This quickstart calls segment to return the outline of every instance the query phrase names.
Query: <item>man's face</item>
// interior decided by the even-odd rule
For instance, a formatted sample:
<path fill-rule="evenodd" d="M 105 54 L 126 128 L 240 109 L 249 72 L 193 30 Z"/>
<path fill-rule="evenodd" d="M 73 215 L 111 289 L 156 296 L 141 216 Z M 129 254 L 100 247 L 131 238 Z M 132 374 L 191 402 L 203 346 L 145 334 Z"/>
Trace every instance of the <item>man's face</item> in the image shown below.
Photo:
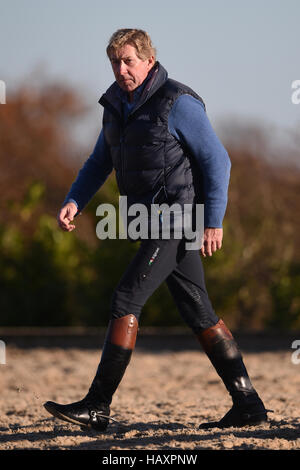
<path fill-rule="evenodd" d="M 139 86 L 140 86 L 147 76 L 149 71 L 155 63 L 154 57 L 144 60 L 140 59 L 136 54 L 136 48 L 128 44 L 121 48 L 110 58 L 115 78 L 118 84 L 122 89 L 130 94 L 132 92 Z"/>

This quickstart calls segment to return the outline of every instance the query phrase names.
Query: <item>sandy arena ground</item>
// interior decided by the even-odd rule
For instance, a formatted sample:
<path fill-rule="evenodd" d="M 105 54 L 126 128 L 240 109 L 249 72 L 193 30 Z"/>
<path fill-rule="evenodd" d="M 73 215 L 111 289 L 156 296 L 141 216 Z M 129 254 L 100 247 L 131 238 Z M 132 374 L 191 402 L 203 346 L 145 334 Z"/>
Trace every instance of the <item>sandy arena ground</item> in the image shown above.
<path fill-rule="evenodd" d="M 42 406 L 45 401 L 52 400 L 64 403 L 76 401 L 84 396 L 96 369 L 100 354 L 99 350 L 76 348 L 22 348 L 11 345 L 6 347 L 6 365 L 0 365 L 1 383 L 0 410 L 0 449 L 63 449 L 67 450 L 88 449 L 122 450 L 135 449 L 161 450 L 194 449 L 255 449 L 290 450 L 300 449 L 300 366 L 291 362 L 292 350 L 266 351 L 259 352 L 243 351 L 244 359 L 253 383 L 269 409 L 273 409 L 269 423 L 258 427 L 203 430 L 198 430 L 198 426 L 202 421 L 220 419 L 231 406 L 230 398 L 204 353 L 200 349 L 151 351 L 137 347 L 122 382 L 114 397 L 111 416 L 118 421 L 111 423 L 106 433 L 100 434 L 94 431 L 84 431 L 79 427 L 51 417 Z"/>

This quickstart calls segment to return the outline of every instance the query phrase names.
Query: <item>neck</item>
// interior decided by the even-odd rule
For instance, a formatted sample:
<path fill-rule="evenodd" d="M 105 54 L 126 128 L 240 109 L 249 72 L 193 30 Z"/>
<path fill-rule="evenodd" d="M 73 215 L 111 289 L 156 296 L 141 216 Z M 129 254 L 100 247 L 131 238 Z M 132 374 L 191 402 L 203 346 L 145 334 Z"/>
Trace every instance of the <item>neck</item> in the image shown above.
<path fill-rule="evenodd" d="M 128 92 L 127 95 L 128 102 L 131 102 L 129 103 L 133 102 L 134 94 L 134 89 L 132 92 Z"/>

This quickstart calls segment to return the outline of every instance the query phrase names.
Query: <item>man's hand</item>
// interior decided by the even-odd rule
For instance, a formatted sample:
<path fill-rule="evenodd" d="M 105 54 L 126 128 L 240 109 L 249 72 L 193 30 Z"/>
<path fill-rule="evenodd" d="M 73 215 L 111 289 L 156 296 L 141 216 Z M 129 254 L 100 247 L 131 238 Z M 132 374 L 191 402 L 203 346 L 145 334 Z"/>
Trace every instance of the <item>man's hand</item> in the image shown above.
<path fill-rule="evenodd" d="M 222 228 L 205 228 L 204 231 L 204 235 L 202 241 L 202 245 L 200 251 L 203 256 L 206 257 L 206 255 L 211 256 L 216 250 L 221 249 L 222 246 L 223 230 Z"/>
<path fill-rule="evenodd" d="M 58 224 L 61 229 L 69 232 L 75 229 L 75 225 L 74 225 L 69 222 L 73 222 L 74 217 L 78 210 L 76 205 L 72 202 L 70 202 L 63 206 L 59 213 L 57 217 Z"/>

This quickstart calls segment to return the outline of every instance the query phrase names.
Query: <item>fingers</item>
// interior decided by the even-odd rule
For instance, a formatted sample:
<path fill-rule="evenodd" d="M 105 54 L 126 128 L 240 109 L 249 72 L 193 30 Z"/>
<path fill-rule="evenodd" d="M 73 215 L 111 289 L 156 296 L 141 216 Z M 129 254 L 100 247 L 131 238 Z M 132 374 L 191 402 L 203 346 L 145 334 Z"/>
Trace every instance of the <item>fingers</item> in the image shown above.
<path fill-rule="evenodd" d="M 62 208 L 58 215 L 57 219 L 59 227 L 63 230 L 69 232 L 75 229 L 75 225 L 70 223 L 74 220 L 74 215 L 76 214 L 77 210 L 76 206 L 73 204 L 68 204 Z"/>
<path fill-rule="evenodd" d="M 70 231 L 74 229 L 75 227 L 74 225 L 70 224 L 71 220 L 74 220 L 72 219 L 67 217 L 61 214 L 60 214 L 58 218 L 58 224 L 61 229 L 65 231 Z"/>
<path fill-rule="evenodd" d="M 216 249 L 214 242 L 211 240 L 205 240 L 203 245 L 205 255 L 212 256 L 212 253 L 217 250 Z"/>
<path fill-rule="evenodd" d="M 210 258 L 213 254 L 213 253 L 222 248 L 222 239 L 223 233 L 222 229 L 206 228 L 208 229 L 205 229 L 201 247 L 200 251 L 203 257 L 209 256 Z"/>

